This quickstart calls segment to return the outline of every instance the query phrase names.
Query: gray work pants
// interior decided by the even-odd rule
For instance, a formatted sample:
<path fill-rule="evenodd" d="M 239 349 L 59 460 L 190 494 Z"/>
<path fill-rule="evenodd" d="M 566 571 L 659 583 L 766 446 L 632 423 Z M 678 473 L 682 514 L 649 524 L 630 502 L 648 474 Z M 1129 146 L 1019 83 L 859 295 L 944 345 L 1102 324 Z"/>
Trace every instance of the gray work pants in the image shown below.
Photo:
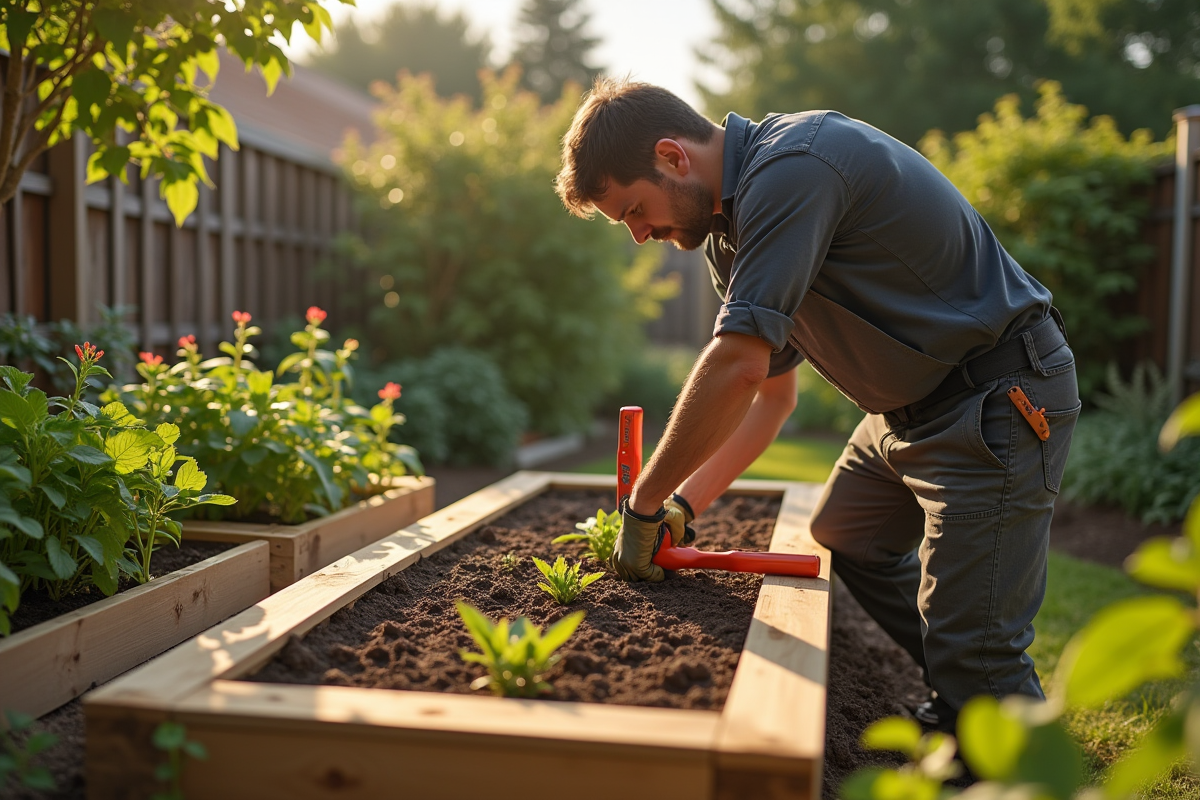
<path fill-rule="evenodd" d="M 1049 525 L 1080 406 L 1072 352 L 1064 345 L 1032 366 L 923 408 L 885 415 L 870 414 L 858 425 L 827 483 L 811 522 L 814 538 L 832 551 L 832 567 L 871 616 L 924 668 L 930 685 L 956 712 L 973 695 L 1044 697 L 1032 660 L 1025 652 L 1035 637 L 1032 622 L 1045 594 Z M 1040 440 L 1006 394 L 1011 386 L 1019 384 L 1037 409 L 1044 407 L 1051 433 L 1048 442 Z"/>

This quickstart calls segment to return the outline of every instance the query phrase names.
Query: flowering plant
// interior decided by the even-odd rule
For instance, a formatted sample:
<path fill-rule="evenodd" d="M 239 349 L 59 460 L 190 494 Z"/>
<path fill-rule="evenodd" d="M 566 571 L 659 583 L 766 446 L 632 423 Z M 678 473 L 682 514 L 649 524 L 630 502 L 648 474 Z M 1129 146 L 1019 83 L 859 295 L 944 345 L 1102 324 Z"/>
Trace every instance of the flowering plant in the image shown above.
<path fill-rule="evenodd" d="M 206 504 L 233 504 L 233 497 L 203 493 L 207 478 L 193 459 L 179 455 L 173 445 L 179 429 L 165 423 L 150 431 L 118 401 L 99 408 L 83 399 L 88 382 L 100 376 L 112 377 L 98 362 L 105 353 L 88 343 L 74 347 L 79 366 L 64 359 L 76 382 L 70 396 L 50 398 L 30 385 L 33 376 L 8 365 L 0 368 L 0 635 L 10 633 L 10 618 L 25 591 L 41 589 L 54 600 L 93 585 L 106 595 L 115 592 L 123 575 L 141 583 L 150 579 L 150 557 L 155 548 L 168 541 L 178 544 L 180 527 L 167 515 L 176 510 Z"/>
<path fill-rule="evenodd" d="M 275 370 L 259 370 L 252 339 L 262 333 L 248 312 L 234 311 L 234 341 L 219 344 L 220 357 L 204 359 L 193 335 L 180 338 L 176 364 L 163 363 L 161 357 L 145 353 L 137 367 L 143 383 L 124 386 L 120 394 L 135 412 L 157 422 L 176 422 L 182 433 L 176 445 L 180 451 L 203 462 L 215 484 L 240 501 L 230 509 L 207 509 L 211 516 L 268 518 L 293 524 L 338 510 L 353 500 L 355 493 L 367 493 L 396 476 L 424 473 L 415 450 L 389 441 L 390 432 L 405 419 L 393 411 L 393 402 L 400 394 L 400 385 L 390 384 L 379 392 L 380 402 L 368 409 L 346 400 L 345 391 L 354 374 L 350 365 L 359 343 L 348 338 L 339 349 L 327 349 L 331 334 L 322 327 L 327 312 L 313 305 L 306 311 L 306 327 L 290 336 L 297 350 L 284 358 Z"/>

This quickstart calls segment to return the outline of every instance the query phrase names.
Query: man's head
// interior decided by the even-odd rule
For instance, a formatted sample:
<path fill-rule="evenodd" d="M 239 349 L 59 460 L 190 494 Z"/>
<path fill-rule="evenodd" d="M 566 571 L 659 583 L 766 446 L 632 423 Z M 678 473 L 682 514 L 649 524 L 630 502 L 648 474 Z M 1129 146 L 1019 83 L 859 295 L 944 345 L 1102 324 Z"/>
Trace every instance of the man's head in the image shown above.
<path fill-rule="evenodd" d="M 598 209 L 611 220 L 626 223 L 638 244 L 649 238 L 673 241 L 681 250 L 699 248 L 709 231 L 714 210 L 714 189 L 696 173 L 696 153 L 711 141 L 718 128 L 670 91 L 648 84 L 601 77 L 584 100 L 563 140 L 562 168 L 557 177 L 556 190 L 570 212 L 585 219 Z"/>

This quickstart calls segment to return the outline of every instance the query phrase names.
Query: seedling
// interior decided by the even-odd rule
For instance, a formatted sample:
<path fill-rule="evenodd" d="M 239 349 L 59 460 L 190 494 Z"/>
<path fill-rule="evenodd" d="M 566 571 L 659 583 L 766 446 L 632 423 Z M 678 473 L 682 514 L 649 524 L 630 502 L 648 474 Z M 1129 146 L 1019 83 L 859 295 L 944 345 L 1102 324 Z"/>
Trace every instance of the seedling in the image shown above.
<path fill-rule="evenodd" d="M 580 576 L 581 561 L 568 568 L 564 558 L 559 556 L 552 566 L 537 557 L 532 558 L 535 564 L 546 579 L 546 583 L 539 582 L 538 586 L 562 606 L 573 602 L 586 587 L 603 577 L 605 573 L 593 573 Z"/>
<path fill-rule="evenodd" d="M 500 558 L 500 568 L 506 572 L 511 572 L 519 565 L 521 558 L 516 555 L 514 551 L 510 551 Z"/>
<path fill-rule="evenodd" d="M 206 748 L 201 743 L 187 738 L 187 733 L 184 725 L 174 722 L 163 722 L 155 730 L 152 737 L 152 742 L 155 748 L 166 753 L 168 759 L 156 767 L 155 776 L 159 781 L 167 784 L 167 790 L 154 795 L 152 800 L 183 800 L 181 781 L 186 757 L 198 760 L 206 760 L 208 756 Z"/>
<path fill-rule="evenodd" d="M 0 790 L 6 789 L 11 779 L 16 785 L 32 789 L 52 791 L 56 788 L 54 779 L 46 767 L 33 765 L 32 760 L 39 753 L 55 745 L 59 738 L 47 732 L 32 733 L 22 745 L 17 742 L 14 735 L 28 730 L 34 722 L 33 717 L 9 710 L 4 713 L 8 721 L 9 731 L 0 731 Z"/>
<path fill-rule="evenodd" d="M 585 522 L 574 525 L 582 533 L 566 534 L 553 539 L 551 543 L 558 543 L 584 541 L 588 544 L 584 556 L 606 563 L 612 554 L 621 525 L 621 516 L 618 512 L 606 513 L 602 510 L 598 510 L 596 516 L 588 518 Z"/>
<path fill-rule="evenodd" d="M 545 633 L 524 616 L 511 623 L 504 616 L 494 623 L 476 608 L 462 601 L 457 601 L 457 608 L 468 631 L 482 652 L 459 651 L 462 660 L 485 665 L 489 673 L 472 682 L 471 689 L 481 689 L 487 685 L 496 696 L 533 697 L 551 690 L 551 686 L 543 677 L 560 659 L 554 652 L 569 639 L 585 616 L 583 610 L 570 614 L 550 626 Z"/>

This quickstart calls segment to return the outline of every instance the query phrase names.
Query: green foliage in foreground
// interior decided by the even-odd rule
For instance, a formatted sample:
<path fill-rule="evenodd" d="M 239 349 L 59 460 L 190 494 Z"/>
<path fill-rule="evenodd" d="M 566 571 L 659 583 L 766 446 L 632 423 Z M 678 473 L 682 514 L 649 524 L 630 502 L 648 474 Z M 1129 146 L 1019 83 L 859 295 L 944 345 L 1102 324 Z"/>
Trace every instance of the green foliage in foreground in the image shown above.
<path fill-rule="evenodd" d="M 569 567 L 563 557 L 559 556 L 552 565 L 536 557 L 532 557 L 535 565 L 545 578 L 545 582 L 538 582 L 538 587 L 548 594 L 560 605 L 570 604 L 590 585 L 605 576 L 603 572 L 580 575 L 581 561 Z"/>
<path fill-rule="evenodd" d="M 464 624 L 481 652 L 459 651 L 465 661 L 483 664 L 489 672 L 471 683 L 473 689 L 489 687 L 496 696 L 535 697 L 552 689 L 543 677 L 560 659 L 555 653 L 573 634 L 585 615 L 583 611 L 573 612 L 554 623 L 545 632 L 522 616 L 512 623 L 503 617 L 496 623 L 467 603 L 459 600 L 456 605 Z"/>
<path fill-rule="evenodd" d="M 1139 795 L 1149 783 L 1161 780 L 1200 766 L 1200 681 L 1188 680 L 1158 714 L 1152 728 L 1110 765 L 1098 789 L 1083 788 L 1088 778 L 1082 753 L 1071 732 L 1089 732 L 1084 715 L 1093 710 L 1108 710 L 1145 684 L 1196 674 L 1195 638 L 1200 626 L 1195 600 L 1200 592 L 1200 502 L 1190 509 L 1182 538 L 1157 537 L 1144 543 L 1130 558 L 1126 568 L 1134 579 L 1167 592 L 1149 593 L 1121 599 L 1100 610 L 1068 643 L 1059 662 L 1048 703 L 1035 703 L 1026 698 L 1011 697 L 999 702 L 989 696 L 975 697 L 963 708 L 958 725 L 958 750 L 975 775 L 982 780 L 962 796 L 1121 800 Z M 945 752 L 953 753 L 954 741 L 938 734 L 923 737 L 915 721 L 892 718 L 877 723 L 864 733 L 864 745 L 906 753 L 912 762 L 898 770 L 874 769 L 857 772 L 841 789 L 847 800 L 888 800 L 899 797 L 948 798 L 958 793 L 942 785 L 955 771 Z M 1163 427 L 1159 443 L 1166 451 L 1175 448 L 1183 437 L 1200 436 L 1200 394 L 1181 405 Z M 1193 777 L 1190 788 L 1200 786 Z"/>
<path fill-rule="evenodd" d="M 1063 315 L 1077 361 L 1081 395 L 1087 398 L 1100 383 L 1115 346 L 1144 328 L 1145 321 L 1133 313 L 1116 311 L 1113 300 L 1136 289 L 1138 268 L 1152 256 L 1153 248 L 1142 239 L 1142 223 L 1150 207 L 1143 188 L 1153 180 L 1153 168 L 1173 151 L 1170 142 L 1156 143 L 1148 131 L 1138 130 L 1126 140 L 1109 117 L 1087 118 L 1087 108 L 1066 102 L 1057 83 L 1043 83 L 1034 117 L 1022 117 L 1016 95 L 999 99 L 993 112 L 982 116 L 977 128 L 949 138 L 935 130 L 921 140 L 920 149 L 958 188 L 986 220 L 1016 261 L 1052 292 Z"/>
<path fill-rule="evenodd" d="M 550 189 L 559 166 L 559 142 L 575 109 L 578 96 L 567 96 L 544 108 L 535 94 L 518 90 L 515 70 L 501 77 L 483 74 L 482 107 L 476 109 L 466 98 L 440 99 L 427 78 L 402 78 L 396 87 L 380 91 L 379 137 L 369 145 L 352 138 L 345 146 L 347 175 L 357 189 L 363 231 L 344 240 L 346 255 L 369 277 L 370 305 L 363 321 L 368 339 L 384 350 L 378 361 L 426 357 L 439 348 L 455 345 L 486 353 L 500 368 L 508 390 L 528 408 L 532 427 L 547 434 L 583 429 L 590 423 L 595 400 L 616 382 L 621 354 L 633 351 L 644 315 L 658 312 L 655 298 L 673 286 L 653 278 L 660 251 L 646 249 L 633 258 L 623 233 L 611 226 L 570 216 Z"/>
<path fill-rule="evenodd" d="M 586 543 L 585 557 L 593 559 L 603 564 L 611 557 L 622 522 L 621 514 L 616 511 L 607 513 L 599 508 L 595 517 L 589 517 L 585 522 L 574 525 L 581 533 L 560 535 L 551 541 L 556 544 L 581 541 Z"/>
<path fill-rule="evenodd" d="M 46 767 L 33 764 L 33 759 L 40 753 L 57 744 L 58 737 L 47 732 L 38 732 L 28 735 L 23 742 L 18 742 L 17 737 L 29 730 L 34 723 L 34 718 L 22 713 L 6 710 L 7 730 L 0 726 L 0 791 L 9 788 L 10 784 L 36 790 L 53 791 L 56 787 L 54 778 Z"/>
<path fill-rule="evenodd" d="M 1086 504 L 1117 505 L 1128 514 L 1148 522 L 1172 523 L 1183 518 L 1200 489 L 1200 438 L 1184 439 L 1166 453 L 1158 448 L 1159 432 L 1170 413 L 1170 387 L 1153 364 L 1138 365 L 1128 383 L 1121 379 L 1115 366 L 1110 365 L 1105 394 L 1095 396 L 1096 410 L 1085 413 L 1077 424 L 1063 483 L 1065 496 Z"/>
<path fill-rule="evenodd" d="M 167 760 L 155 767 L 155 776 L 157 780 L 167 785 L 166 791 L 156 793 L 151 800 L 185 800 L 182 788 L 182 778 L 186 758 L 203 761 L 208 759 L 207 748 L 200 742 L 188 739 L 185 726 L 181 723 L 168 721 L 160 724 L 154 731 L 152 737 L 152 746 L 166 754 Z"/>

